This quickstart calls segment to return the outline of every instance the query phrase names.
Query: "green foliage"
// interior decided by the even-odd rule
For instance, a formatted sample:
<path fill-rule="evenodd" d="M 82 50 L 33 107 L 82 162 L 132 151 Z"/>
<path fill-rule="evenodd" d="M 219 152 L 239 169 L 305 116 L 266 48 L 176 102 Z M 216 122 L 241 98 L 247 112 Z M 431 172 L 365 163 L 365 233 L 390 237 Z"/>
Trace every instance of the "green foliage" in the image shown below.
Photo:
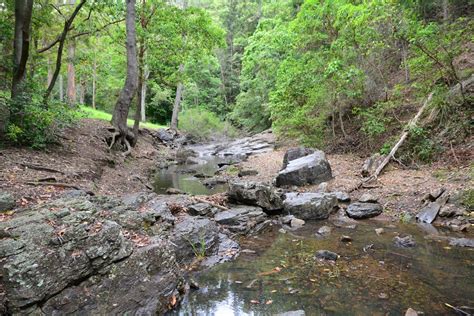
<path fill-rule="evenodd" d="M 461 203 L 465 206 L 467 210 L 472 211 L 474 210 L 474 189 L 468 189 L 463 192 L 461 196 Z"/>
<path fill-rule="evenodd" d="M 76 117 L 75 112 L 64 103 L 53 101 L 46 108 L 42 102 L 42 96 L 37 94 L 28 93 L 24 93 L 12 101 L 11 99 L 9 104 L 10 114 L 6 130 L 6 135 L 8 140 L 16 144 L 30 146 L 35 149 L 43 149 L 48 145 L 57 141 L 57 138 L 61 130 L 73 123 Z"/>
<path fill-rule="evenodd" d="M 409 136 L 407 142 L 406 149 L 404 150 L 401 159 L 408 160 L 409 158 L 413 158 L 419 161 L 426 162 L 430 162 L 433 158 L 436 153 L 440 151 L 440 149 L 433 140 L 431 140 L 428 132 L 426 129 L 416 126 L 411 127 Z"/>
<path fill-rule="evenodd" d="M 237 136 L 237 131 L 229 123 L 222 121 L 214 113 L 202 108 L 192 108 L 180 114 L 179 128 L 197 137 L 202 140 L 210 139 L 211 138 L 228 137 L 232 138 Z"/>

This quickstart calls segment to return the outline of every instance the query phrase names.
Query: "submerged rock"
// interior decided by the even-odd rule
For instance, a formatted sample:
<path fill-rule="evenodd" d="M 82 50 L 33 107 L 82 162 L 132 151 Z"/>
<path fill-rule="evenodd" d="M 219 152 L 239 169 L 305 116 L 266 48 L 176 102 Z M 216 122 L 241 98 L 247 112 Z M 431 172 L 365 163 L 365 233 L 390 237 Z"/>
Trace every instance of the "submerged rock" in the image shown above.
<path fill-rule="evenodd" d="M 320 227 L 317 232 L 318 235 L 325 236 L 329 236 L 331 234 L 332 230 L 332 228 L 328 226 L 325 225 L 325 226 Z"/>
<path fill-rule="evenodd" d="M 404 237 L 401 237 L 397 236 L 394 238 L 394 242 L 397 247 L 404 248 L 408 248 L 415 247 L 416 245 L 416 243 L 413 237 L 414 236 L 408 235 Z"/>
<path fill-rule="evenodd" d="M 383 209 L 381 205 L 377 203 L 366 203 L 357 202 L 350 204 L 346 210 L 346 214 L 351 218 L 356 219 L 364 219 L 373 217 L 377 216 L 381 214 Z"/>
<path fill-rule="evenodd" d="M 332 177 L 332 173 L 330 165 L 324 153 L 324 152 L 318 150 L 311 154 L 291 161 L 290 160 L 285 169 L 281 170 L 276 177 L 276 186 L 289 186 L 294 185 L 301 186 L 307 184 L 318 184 L 330 180 Z"/>
<path fill-rule="evenodd" d="M 282 209 L 283 205 L 282 201 L 275 188 L 267 184 L 258 182 L 246 181 L 237 181 L 229 183 L 229 187 L 228 196 L 230 201 L 237 204 L 241 204 L 258 206 L 267 211 L 273 211 Z"/>
<path fill-rule="evenodd" d="M 0 191 L 0 212 L 6 211 L 10 210 L 14 208 L 16 204 L 14 199 L 12 195 L 6 192 L 2 191 Z"/>
<path fill-rule="evenodd" d="M 323 260 L 336 261 L 339 257 L 339 255 L 337 253 L 326 250 L 320 250 L 316 252 L 315 257 L 317 259 Z"/>
<path fill-rule="evenodd" d="M 283 201 L 284 210 L 290 214 L 304 220 L 316 220 L 328 218 L 337 205 L 337 200 L 334 195 L 326 193 L 286 193 L 284 203 Z"/>

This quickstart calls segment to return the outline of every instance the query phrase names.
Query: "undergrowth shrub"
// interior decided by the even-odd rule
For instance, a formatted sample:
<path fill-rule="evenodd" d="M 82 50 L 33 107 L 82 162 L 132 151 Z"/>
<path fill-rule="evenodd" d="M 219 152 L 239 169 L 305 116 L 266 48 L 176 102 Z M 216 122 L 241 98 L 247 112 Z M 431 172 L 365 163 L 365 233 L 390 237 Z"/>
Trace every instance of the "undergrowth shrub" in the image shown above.
<path fill-rule="evenodd" d="M 8 100 L 9 115 L 6 127 L 6 136 L 9 141 L 16 144 L 30 146 L 36 149 L 40 149 L 44 148 L 49 144 L 56 142 L 59 132 L 64 128 L 68 126 L 75 120 L 76 116 L 75 111 L 62 102 L 52 100 L 46 106 L 42 101 L 42 96 L 38 94 L 26 92 L 12 100 Z"/>
<path fill-rule="evenodd" d="M 179 126 L 180 129 L 202 140 L 213 138 L 227 137 L 232 138 L 236 137 L 238 134 L 236 129 L 227 122 L 220 120 L 216 114 L 205 109 L 201 108 L 192 108 L 180 113 Z"/>

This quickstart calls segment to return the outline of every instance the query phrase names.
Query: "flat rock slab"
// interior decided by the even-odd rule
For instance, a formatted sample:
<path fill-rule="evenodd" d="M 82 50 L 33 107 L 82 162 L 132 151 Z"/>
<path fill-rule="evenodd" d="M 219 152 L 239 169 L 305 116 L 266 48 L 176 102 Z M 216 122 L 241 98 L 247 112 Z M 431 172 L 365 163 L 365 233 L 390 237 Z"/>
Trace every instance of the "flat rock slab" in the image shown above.
<path fill-rule="evenodd" d="M 289 162 L 285 169 L 281 170 L 276 177 L 276 186 L 290 186 L 292 185 L 301 186 L 308 184 L 318 184 L 332 179 L 332 173 L 330 165 L 326 157 L 324 152 L 318 150 L 309 155 L 290 161 Z"/>
<path fill-rule="evenodd" d="M 315 152 L 315 149 L 302 147 L 293 147 L 295 148 L 290 148 L 286 151 L 283 159 L 283 163 L 282 170 L 286 168 L 289 162 L 297 159 L 311 154 Z"/>
<path fill-rule="evenodd" d="M 357 202 L 350 204 L 346 210 L 346 214 L 351 218 L 356 219 L 364 219 L 374 217 L 379 215 L 382 213 L 383 209 L 381 205 L 377 203 L 366 203 Z"/>
<path fill-rule="evenodd" d="M 266 213 L 260 207 L 252 206 L 238 205 L 240 206 L 232 206 L 229 210 L 220 212 L 215 215 L 214 219 L 218 224 L 225 225 L 230 231 L 241 234 L 248 234 L 257 232 L 266 227 L 269 223 Z"/>
<path fill-rule="evenodd" d="M 284 210 L 290 214 L 304 220 L 314 220 L 327 219 L 336 207 L 337 205 L 337 198 L 333 194 L 327 193 L 286 193 L 284 203 L 283 201 Z"/>

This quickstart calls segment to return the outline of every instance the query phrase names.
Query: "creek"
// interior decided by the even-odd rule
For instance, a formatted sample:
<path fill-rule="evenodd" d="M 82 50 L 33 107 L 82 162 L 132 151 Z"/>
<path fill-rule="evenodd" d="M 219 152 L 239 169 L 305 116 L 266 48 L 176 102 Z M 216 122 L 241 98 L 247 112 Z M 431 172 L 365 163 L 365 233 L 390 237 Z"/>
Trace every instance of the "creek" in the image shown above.
<path fill-rule="evenodd" d="M 190 293 L 182 303 L 180 309 L 169 315 L 275 315 L 287 312 L 293 312 L 285 315 L 403 315 L 409 307 L 429 315 L 450 315 L 451 311 L 446 307 L 445 303 L 457 306 L 474 306 L 474 252 L 472 248 L 456 247 L 428 238 L 434 231 L 432 226 L 429 233 L 424 231 L 425 227 L 412 224 L 401 224 L 368 220 L 357 223 L 357 228 L 330 221 L 308 223 L 302 228 L 294 232 L 280 233 L 277 227 L 261 235 L 243 239 L 241 243 L 243 253 L 235 260 L 199 273 L 195 277 L 201 288 Z M 410 248 L 399 248 L 392 242 L 395 235 L 409 235 L 414 237 L 417 246 Z M 323 248 L 340 254 L 338 261 L 320 261 L 314 258 L 315 252 Z M 321 225 L 329 225 L 333 229 L 329 236 L 324 237 L 314 234 Z M 353 242 L 340 242 L 341 235 L 349 235 Z M 378 236 L 374 229 L 382 227 L 385 232 Z M 443 231 L 435 231 L 440 236 L 445 236 Z"/>

